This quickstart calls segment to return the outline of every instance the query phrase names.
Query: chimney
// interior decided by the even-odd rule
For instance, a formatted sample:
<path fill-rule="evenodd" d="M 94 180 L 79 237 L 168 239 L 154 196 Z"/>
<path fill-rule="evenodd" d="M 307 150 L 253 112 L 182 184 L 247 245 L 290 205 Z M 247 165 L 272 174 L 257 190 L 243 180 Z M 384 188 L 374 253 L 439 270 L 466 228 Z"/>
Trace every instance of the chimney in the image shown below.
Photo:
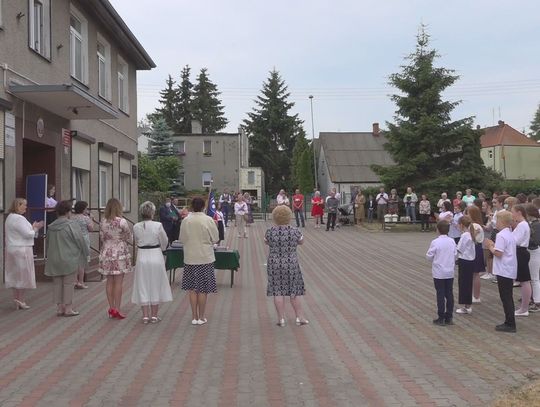
<path fill-rule="evenodd" d="M 480 130 L 481 128 L 480 124 L 479 126 L 478 124 L 476 127 L 477 130 Z"/>
<path fill-rule="evenodd" d="M 380 132 L 379 123 L 373 123 L 373 128 L 372 132 L 373 136 L 379 136 L 380 134 Z"/>
<path fill-rule="evenodd" d="M 505 123 L 503 120 L 499 120 L 498 123 L 498 125 L 502 127 L 503 125 L 504 127 Z"/>
<path fill-rule="evenodd" d="M 192 120 L 191 123 L 191 133 L 194 134 L 202 134 L 202 126 L 200 122 L 196 120 Z"/>

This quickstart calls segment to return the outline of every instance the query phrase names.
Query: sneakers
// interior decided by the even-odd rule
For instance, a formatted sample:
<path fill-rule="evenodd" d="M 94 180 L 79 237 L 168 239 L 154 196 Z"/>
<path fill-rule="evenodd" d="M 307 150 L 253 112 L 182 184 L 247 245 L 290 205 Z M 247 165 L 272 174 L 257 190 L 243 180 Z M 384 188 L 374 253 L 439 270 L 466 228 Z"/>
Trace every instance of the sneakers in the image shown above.
<path fill-rule="evenodd" d="M 493 275 L 490 273 L 486 273 L 480 276 L 480 278 L 485 280 L 489 280 L 493 278 Z"/>
<path fill-rule="evenodd" d="M 516 316 L 523 317 L 528 317 L 529 315 L 529 311 L 525 311 L 517 310 L 514 315 Z"/>
<path fill-rule="evenodd" d="M 473 295 L 472 302 L 473 303 L 481 303 L 481 299 L 479 298 L 475 298 Z"/>
<path fill-rule="evenodd" d="M 491 280 L 491 282 L 497 284 L 497 279 L 495 275 Z"/>
<path fill-rule="evenodd" d="M 534 312 L 539 312 L 540 310 L 540 309 L 536 304 L 532 304 L 530 305 L 529 306 L 529 312 L 536 313 Z"/>
<path fill-rule="evenodd" d="M 454 325 L 453 319 L 451 318 L 446 318 L 445 321 L 445 325 Z"/>
<path fill-rule="evenodd" d="M 440 317 L 438 318 L 433 320 L 433 324 L 435 325 L 442 326 L 446 325 L 445 319 Z"/>
<path fill-rule="evenodd" d="M 457 314 L 471 314 L 472 312 L 472 308 L 462 307 L 463 308 L 458 308 L 456 311 Z"/>
<path fill-rule="evenodd" d="M 516 331 L 516 327 L 505 324 L 500 324 L 495 327 L 495 330 L 500 332 L 504 332 L 515 333 Z"/>
<path fill-rule="evenodd" d="M 514 281 L 513 286 L 514 288 L 519 287 L 521 287 L 521 283 L 517 281 Z"/>

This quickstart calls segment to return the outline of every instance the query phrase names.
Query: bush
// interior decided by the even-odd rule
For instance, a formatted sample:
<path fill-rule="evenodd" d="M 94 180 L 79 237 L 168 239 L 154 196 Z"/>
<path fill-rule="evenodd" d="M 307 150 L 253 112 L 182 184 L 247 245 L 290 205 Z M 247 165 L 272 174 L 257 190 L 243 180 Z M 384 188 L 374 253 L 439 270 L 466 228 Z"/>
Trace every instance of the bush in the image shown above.
<path fill-rule="evenodd" d="M 503 181 L 500 185 L 500 191 L 505 190 L 511 195 L 515 196 L 519 193 L 523 193 L 526 195 L 533 193 L 540 196 L 540 179 L 535 180 L 509 180 Z"/>

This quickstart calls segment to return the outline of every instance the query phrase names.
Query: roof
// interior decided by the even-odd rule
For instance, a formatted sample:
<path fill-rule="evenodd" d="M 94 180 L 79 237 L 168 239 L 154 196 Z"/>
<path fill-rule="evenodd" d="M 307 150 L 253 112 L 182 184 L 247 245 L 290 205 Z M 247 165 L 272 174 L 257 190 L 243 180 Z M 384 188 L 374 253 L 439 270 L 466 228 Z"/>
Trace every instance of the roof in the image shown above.
<path fill-rule="evenodd" d="M 134 62 L 137 70 L 149 70 L 157 66 L 132 32 L 108 0 L 86 0 L 79 3 L 87 9 L 87 10 L 97 16 L 98 20 L 112 33 L 115 40 L 127 54 L 126 57 L 129 57 Z"/>
<path fill-rule="evenodd" d="M 540 147 L 540 144 L 502 121 L 501 120 L 497 126 L 488 127 L 484 129 L 484 134 L 480 137 L 481 147 L 483 148 L 503 145 L 508 146 L 529 146 Z"/>
<path fill-rule="evenodd" d="M 370 132 L 352 132 L 348 133 L 334 132 L 320 133 L 319 140 L 323 150 L 331 181 L 337 183 L 380 182 L 380 178 L 372 171 L 371 166 L 375 164 L 384 166 L 393 165 L 394 163 L 389 153 L 383 148 L 387 140 L 382 134 L 375 136 Z"/>

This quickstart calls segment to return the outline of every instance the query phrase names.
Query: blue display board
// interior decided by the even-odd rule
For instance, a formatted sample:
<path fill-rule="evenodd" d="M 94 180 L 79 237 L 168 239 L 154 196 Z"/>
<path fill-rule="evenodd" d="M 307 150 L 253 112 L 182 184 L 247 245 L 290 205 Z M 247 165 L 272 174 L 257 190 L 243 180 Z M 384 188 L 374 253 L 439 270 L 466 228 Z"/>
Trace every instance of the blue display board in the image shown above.
<path fill-rule="evenodd" d="M 45 208 L 44 210 L 47 191 L 47 174 L 35 174 L 27 176 L 26 181 L 26 187 L 27 213 L 27 217 L 32 224 L 35 221 L 45 221 L 46 219 Z"/>

